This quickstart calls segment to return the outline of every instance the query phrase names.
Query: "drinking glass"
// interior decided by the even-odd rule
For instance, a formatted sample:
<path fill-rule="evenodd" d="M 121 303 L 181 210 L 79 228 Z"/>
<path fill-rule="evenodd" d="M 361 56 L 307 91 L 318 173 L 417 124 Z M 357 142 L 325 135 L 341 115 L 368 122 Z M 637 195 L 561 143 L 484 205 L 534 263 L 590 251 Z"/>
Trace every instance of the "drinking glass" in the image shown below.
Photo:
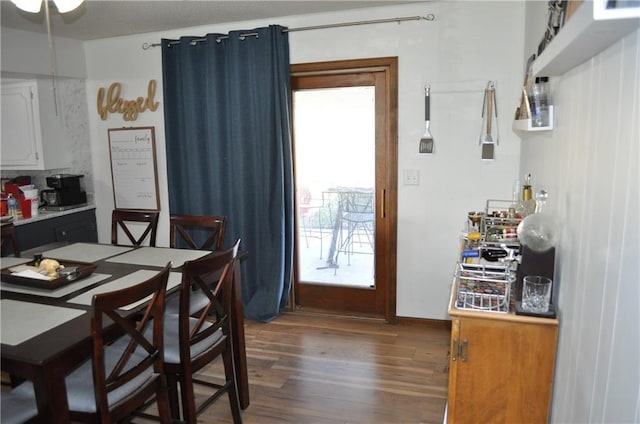
<path fill-rule="evenodd" d="M 529 275 L 531 276 L 524 276 L 523 282 L 522 303 L 521 305 L 523 310 L 536 313 L 544 313 L 548 312 L 552 285 L 552 280 L 549 278 L 541 276 Z"/>

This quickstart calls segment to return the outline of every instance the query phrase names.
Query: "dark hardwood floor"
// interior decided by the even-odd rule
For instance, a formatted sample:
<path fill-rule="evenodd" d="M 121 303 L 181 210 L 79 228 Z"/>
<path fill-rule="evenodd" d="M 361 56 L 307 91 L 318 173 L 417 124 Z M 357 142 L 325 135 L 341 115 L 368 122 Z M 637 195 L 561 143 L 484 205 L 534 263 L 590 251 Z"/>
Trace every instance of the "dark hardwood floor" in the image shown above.
<path fill-rule="evenodd" d="M 442 423 L 447 393 L 449 330 L 407 324 L 389 325 L 379 320 L 292 313 L 288 313 L 269 323 L 246 322 L 246 338 L 251 400 L 251 404 L 243 413 L 244 423 Z M 200 416 L 199 423 L 232 423 L 226 394 Z M 210 378 L 223 373 L 221 364 L 215 363 L 202 372 Z"/>

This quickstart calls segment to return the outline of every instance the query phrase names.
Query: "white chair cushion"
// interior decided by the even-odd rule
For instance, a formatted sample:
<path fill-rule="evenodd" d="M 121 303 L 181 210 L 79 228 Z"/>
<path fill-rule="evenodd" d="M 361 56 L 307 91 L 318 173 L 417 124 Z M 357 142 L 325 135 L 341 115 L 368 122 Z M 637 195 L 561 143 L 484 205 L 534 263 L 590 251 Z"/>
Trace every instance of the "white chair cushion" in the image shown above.
<path fill-rule="evenodd" d="M 1 404 L 0 415 L 0 421 L 4 424 L 16 424 L 23 423 L 34 417 L 38 414 L 33 387 L 31 382 L 25 382 L 10 392 L 2 392 L 0 395 Z"/>
<path fill-rule="evenodd" d="M 179 341 L 179 316 L 174 314 L 165 314 L 164 333 L 164 361 L 167 363 L 175 364 L 180 362 Z M 220 329 L 209 337 L 192 346 L 191 351 L 191 358 L 195 358 L 218 343 L 219 343 L 223 335 L 222 330 Z M 197 322 L 195 318 L 190 318 L 190 329 L 193 329 Z M 205 323 L 205 328 L 212 325 L 209 323 Z"/>

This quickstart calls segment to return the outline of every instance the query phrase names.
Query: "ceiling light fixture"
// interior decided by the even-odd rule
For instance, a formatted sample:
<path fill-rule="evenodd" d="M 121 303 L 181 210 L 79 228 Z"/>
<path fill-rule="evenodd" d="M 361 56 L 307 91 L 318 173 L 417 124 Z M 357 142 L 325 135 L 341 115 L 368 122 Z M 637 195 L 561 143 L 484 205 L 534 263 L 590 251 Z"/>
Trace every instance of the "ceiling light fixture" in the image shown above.
<path fill-rule="evenodd" d="M 24 11 L 32 13 L 39 13 L 43 2 L 45 6 L 45 16 L 48 38 L 50 54 L 50 62 L 55 114 L 58 115 L 56 88 L 56 58 L 54 45 L 51 30 L 49 4 L 49 0 L 11 0 L 18 8 Z M 52 0 L 60 13 L 70 12 L 80 6 L 85 0 Z"/>
<path fill-rule="evenodd" d="M 48 0 L 11 0 L 18 8 L 24 11 L 32 13 L 40 13 L 42 3 Z M 82 4 L 85 0 L 53 0 L 53 2 L 57 8 L 60 13 L 66 13 L 71 11 L 75 9 Z"/>

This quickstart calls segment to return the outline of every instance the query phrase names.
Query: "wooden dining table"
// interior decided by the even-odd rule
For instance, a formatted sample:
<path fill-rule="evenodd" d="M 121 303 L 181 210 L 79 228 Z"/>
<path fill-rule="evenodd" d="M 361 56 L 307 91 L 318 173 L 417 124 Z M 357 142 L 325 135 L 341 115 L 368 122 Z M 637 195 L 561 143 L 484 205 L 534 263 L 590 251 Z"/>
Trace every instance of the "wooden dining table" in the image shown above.
<path fill-rule="evenodd" d="M 210 253 L 210 251 L 153 247 L 140 247 L 87 243 L 62 244 L 50 245 L 24 252 L 21 258 L 6 257 L 1 260 L 2 269 L 15 267 L 32 260 L 35 253 L 61 261 L 92 263 L 97 266 L 92 274 L 53 290 L 22 285 L 15 281 L 7 282 L 6 275 L 0 283 L 1 343 L 0 351 L 2 372 L 33 382 L 38 411 L 45 422 L 62 423 L 70 422 L 65 382 L 65 375 L 92 356 L 92 340 L 90 332 L 91 304 L 93 294 L 113 290 L 143 281 L 158 272 L 171 260 L 172 267 L 167 288 L 168 292 L 178 291 L 181 280 L 181 269 L 185 261 L 196 259 Z M 249 406 L 249 389 L 245 346 L 240 267 L 237 260 L 234 278 L 231 318 L 233 352 L 240 402 L 243 410 Z"/>

